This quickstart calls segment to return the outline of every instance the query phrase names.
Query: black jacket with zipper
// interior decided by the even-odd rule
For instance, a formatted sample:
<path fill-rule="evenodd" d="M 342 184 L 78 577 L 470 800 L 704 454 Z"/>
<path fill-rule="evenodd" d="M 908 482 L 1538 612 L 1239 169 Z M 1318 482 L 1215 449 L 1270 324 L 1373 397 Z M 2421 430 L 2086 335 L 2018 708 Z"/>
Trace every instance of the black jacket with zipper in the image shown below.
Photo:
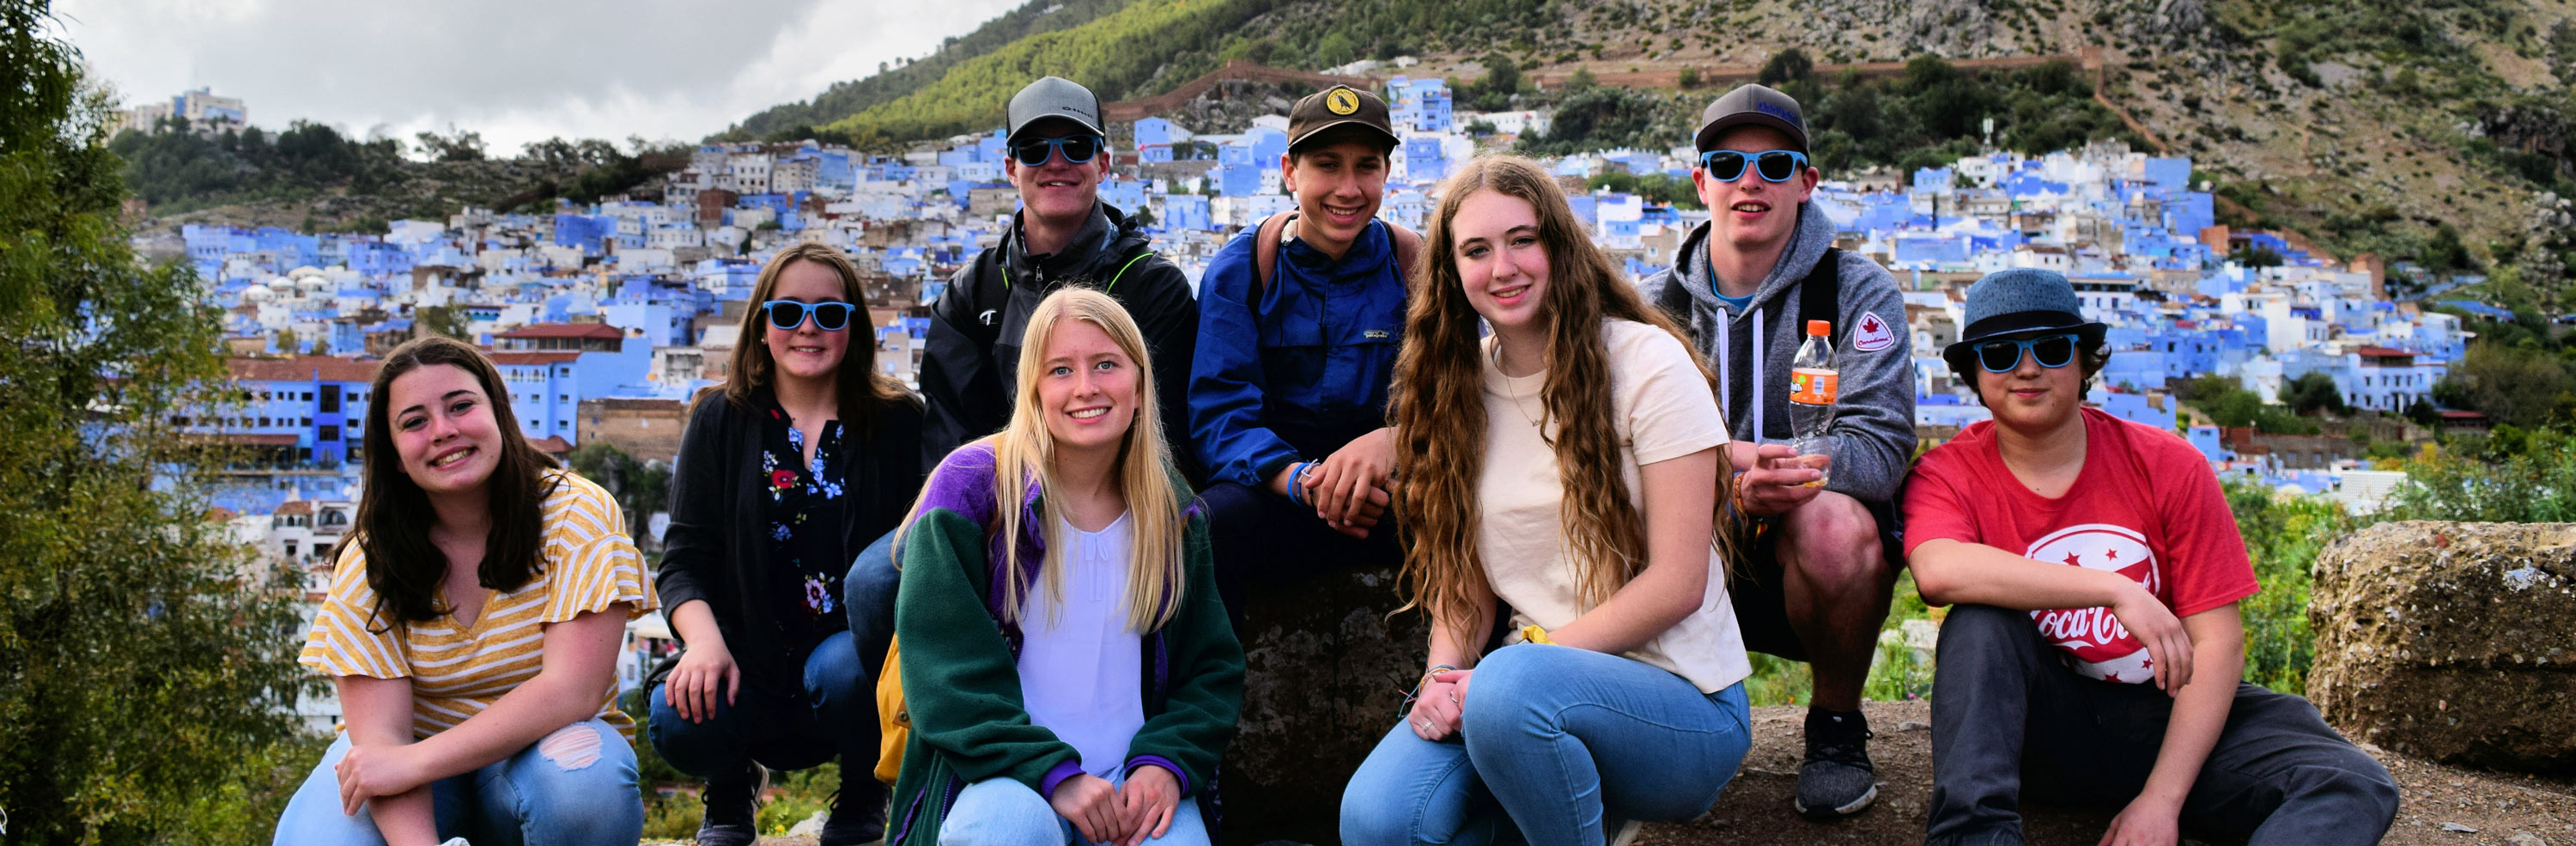
<path fill-rule="evenodd" d="M 1008 422 L 1015 402 L 1014 380 L 1028 318 L 1047 294 L 1070 283 L 1099 287 L 1124 306 L 1140 327 L 1148 348 L 1165 437 L 1186 477 L 1199 479 L 1198 465 L 1188 449 L 1188 383 L 1198 324 L 1197 307 L 1186 275 L 1172 262 L 1151 253 L 1147 236 L 1119 210 L 1099 202 L 1091 218 L 1066 247 L 1050 255 L 1029 256 L 1017 217 L 999 242 L 958 271 L 934 306 L 918 381 L 928 407 L 919 466 L 935 467 L 960 445 L 1000 430 Z"/>

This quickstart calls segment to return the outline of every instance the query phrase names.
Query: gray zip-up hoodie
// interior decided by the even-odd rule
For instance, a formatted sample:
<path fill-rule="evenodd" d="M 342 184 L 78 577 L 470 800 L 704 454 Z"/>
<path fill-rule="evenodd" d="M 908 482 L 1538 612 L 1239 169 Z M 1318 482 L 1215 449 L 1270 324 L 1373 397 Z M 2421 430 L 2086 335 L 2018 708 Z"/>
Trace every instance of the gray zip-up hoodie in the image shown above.
<path fill-rule="evenodd" d="M 1801 204 L 1797 228 L 1782 255 L 1744 310 L 1730 312 L 1716 297 L 1706 245 L 1711 226 L 1704 222 L 1682 239 L 1674 268 L 1648 275 L 1638 283 L 1649 303 L 1659 301 L 1669 285 L 1681 284 L 1693 303 L 1686 329 L 1726 380 L 1722 390 L 1731 435 L 1737 439 L 1786 441 L 1792 437 L 1788 377 L 1809 316 L 1800 314 L 1798 287 L 1833 244 L 1834 226 L 1810 204 Z M 1839 379 L 1833 463 L 1827 489 L 1868 501 L 1891 502 L 1909 465 L 1915 447 L 1913 364 L 1902 296 L 1891 274 L 1866 256 L 1844 250 L 1838 267 L 1840 314 L 1829 317 L 1841 342 L 1834 352 Z M 1759 381 L 1762 431 L 1755 437 L 1755 381 Z M 1756 335 L 1763 343 L 1763 363 L 1751 368 Z M 1729 349 L 1716 349 L 1722 319 Z"/>

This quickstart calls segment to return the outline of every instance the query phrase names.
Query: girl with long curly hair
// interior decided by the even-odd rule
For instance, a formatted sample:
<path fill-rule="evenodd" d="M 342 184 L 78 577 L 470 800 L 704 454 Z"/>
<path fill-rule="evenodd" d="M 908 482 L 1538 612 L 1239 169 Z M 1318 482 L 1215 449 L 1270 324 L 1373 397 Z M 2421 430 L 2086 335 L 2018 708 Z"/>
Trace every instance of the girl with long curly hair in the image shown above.
<path fill-rule="evenodd" d="M 1708 372 L 1670 321 L 1646 303 L 1586 235 L 1550 175 L 1527 159 L 1499 156 L 1477 159 L 1447 181 L 1427 238 L 1396 373 L 1400 518 L 1412 534 L 1404 580 L 1411 603 L 1427 609 L 1433 621 L 1428 664 L 1403 722 L 1388 733 L 1347 785 L 1341 831 L 1347 844 L 1487 843 L 1512 829 L 1537 846 L 1601 844 L 1647 820 L 1688 820 L 1709 809 L 1749 748 L 1749 714 L 1741 682 L 1751 671 L 1725 589 L 1721 489 L 1727 436 Z M 1498 599 L 1513 611 L 1503 646 L 1483 656 Z"/>

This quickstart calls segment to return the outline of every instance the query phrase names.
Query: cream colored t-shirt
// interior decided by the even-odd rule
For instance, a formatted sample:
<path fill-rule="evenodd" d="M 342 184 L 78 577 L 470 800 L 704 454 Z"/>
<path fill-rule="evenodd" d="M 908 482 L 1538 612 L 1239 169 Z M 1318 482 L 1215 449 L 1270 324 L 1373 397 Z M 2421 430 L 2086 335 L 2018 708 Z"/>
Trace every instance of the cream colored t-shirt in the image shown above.
<path fill-rule="evenodd" d="M 1551 630 L 1572 622 L 1591 607 L 1580 599 L 1582 576 L 1561 533 L 1560 510 L 1564 495 L 1557 457 L 1533 421 L 1541 417 L 1544 373 L 1508 378 L 1494 365 L 1493 338 L 1487 337 L 1482 371 L 1487 424 L 1484 470 L 1477 489 L 1482 503 L 1477 549 L 1493 590 L 1514 609 L 1513 627 L 1534 624 Z M 1728 434 L 1711 390 L 1678 338 L 1647 324 L 1613 320 L 1604 325 L 1617 431 L 1624 442 L 1618 471 L 1633 506 L 1644 511 L 1639 466 L 1686 456 L 1728 443 Z M 1709 553 L 1707 589 L 1699 610 L 1624 657 L 1675 672 L 1705 693 L 1719 691 L 1751 675 L 1751 668 L 1726 590 L 1723 562 L 1713 546 Z"/>

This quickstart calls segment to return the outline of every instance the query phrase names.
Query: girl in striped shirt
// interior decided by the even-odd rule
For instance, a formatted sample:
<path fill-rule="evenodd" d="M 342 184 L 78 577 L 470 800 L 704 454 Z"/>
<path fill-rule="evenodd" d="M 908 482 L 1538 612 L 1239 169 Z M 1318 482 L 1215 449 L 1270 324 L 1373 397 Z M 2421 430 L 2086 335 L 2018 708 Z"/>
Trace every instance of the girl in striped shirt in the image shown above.
<path fill-rule="evenodd" d="M 627 619 L 657 607 L 619 508 L 603 489 L 558 467 L 523 438 L 498 369 L 478 349 L 452 339 L 427 336 L 389 353 L 372 384 L 363 445 L 364 495 L 300 662 L 335 677 L 346 726 L 281 816 L 275 843 L 421 846 L 470 838 L 492 843 L 633 844 L 643 826 L 629 718 L 615 707 L 615 658 Z"/>

